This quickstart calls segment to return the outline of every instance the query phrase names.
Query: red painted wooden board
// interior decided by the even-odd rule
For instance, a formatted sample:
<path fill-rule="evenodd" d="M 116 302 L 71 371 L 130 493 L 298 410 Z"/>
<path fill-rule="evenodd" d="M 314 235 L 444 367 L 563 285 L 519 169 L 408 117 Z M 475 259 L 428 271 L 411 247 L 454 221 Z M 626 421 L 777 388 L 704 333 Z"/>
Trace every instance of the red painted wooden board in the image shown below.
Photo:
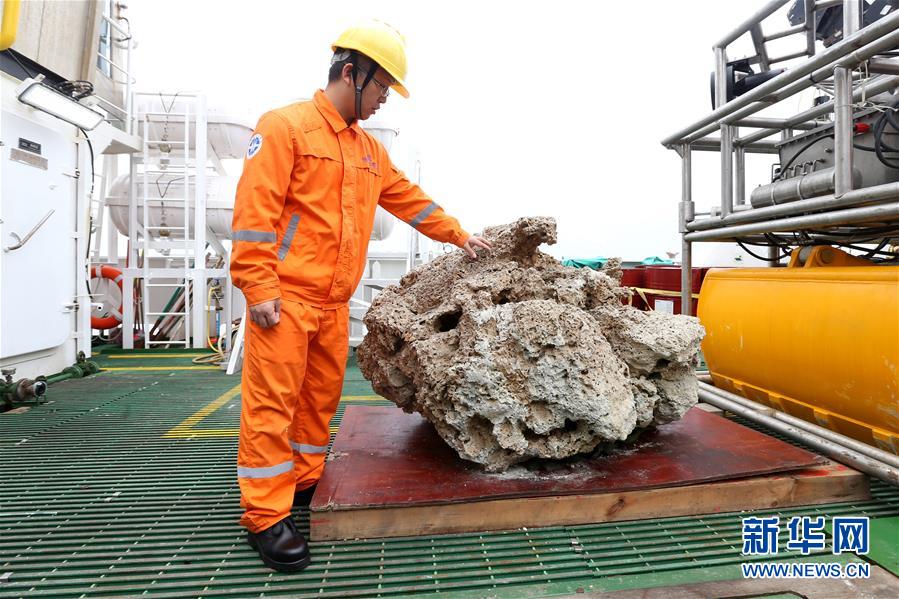
<path fill-rule="evenodd" d="M 378 506 L 416 506 L 465 502 L 503 498 L 595 494 L 685 485 L 802 469 L 826 462 L 823 458 L 700 409 L 692 408 L 683 419 L 643 434 L 635 444 L 608 456 L 546 463 L 531 469 L 519 466 L 504 474 L 490 474 L 475 464 L 461 459 L 437 434 L 432 425 L 417 414 L 407 414 L 392 406 L 348 406 L 311 505 L 312 511 L 356 509 Z"/>

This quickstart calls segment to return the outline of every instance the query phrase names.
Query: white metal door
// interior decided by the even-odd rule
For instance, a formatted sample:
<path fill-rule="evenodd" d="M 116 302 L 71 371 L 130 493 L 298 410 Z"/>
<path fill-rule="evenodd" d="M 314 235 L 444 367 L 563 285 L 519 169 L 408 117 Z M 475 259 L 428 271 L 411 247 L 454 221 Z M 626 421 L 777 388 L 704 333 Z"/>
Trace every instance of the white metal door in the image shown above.
<path fill-rule="evenodd" d="M 0 164 L 2 191 L 0 198 L 0 330 L 0 359 L 60 346 L 73 333 L 74 323 L 71 312 L 74 299 L 77 262 L 75 254 L 77 145 L 63 134 L 4 111 L 0 128 L 3 143 Z"/>

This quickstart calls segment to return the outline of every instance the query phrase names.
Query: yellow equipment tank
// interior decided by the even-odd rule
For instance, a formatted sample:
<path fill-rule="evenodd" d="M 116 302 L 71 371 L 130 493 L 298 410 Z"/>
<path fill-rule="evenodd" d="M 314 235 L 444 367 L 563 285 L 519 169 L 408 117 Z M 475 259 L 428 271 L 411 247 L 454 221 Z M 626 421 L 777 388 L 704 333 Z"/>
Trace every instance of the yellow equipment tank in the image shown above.
<path fill-rule="evenodd" d="M 899 370 L 899 266 L 881 266 L 830 247 L 820 246 L 794 251 L 788 268 L 713 269 L 706 275 L 700 294 L 698 315 L 707 332 L 702 347 L 715 386 L 899 455 Z"/>

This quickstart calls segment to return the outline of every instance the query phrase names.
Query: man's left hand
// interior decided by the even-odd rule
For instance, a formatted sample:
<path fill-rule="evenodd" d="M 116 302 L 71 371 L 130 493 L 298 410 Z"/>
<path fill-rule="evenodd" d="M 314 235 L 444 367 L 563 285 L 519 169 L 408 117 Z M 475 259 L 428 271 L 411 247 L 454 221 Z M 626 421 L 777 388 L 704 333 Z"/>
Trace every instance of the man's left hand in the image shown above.
<path fill-rule="evenodd" d="M 486 239 L 473 235 L 468 238 L 462 248 L 470 258 L 478 258 L 474 248 L 480 248 L 488 251 L 491 247 L 491 245 Z"/>

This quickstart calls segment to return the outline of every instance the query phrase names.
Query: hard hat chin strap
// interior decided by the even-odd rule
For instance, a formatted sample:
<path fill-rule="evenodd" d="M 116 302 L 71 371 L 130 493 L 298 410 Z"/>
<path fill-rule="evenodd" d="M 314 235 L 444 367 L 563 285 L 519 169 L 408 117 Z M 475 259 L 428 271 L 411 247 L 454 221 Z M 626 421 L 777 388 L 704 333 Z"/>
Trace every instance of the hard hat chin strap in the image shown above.
<path fill-rule="evenodd" d="M 360 56 L 358 52 L 352 51 L 350 57 L 352 64 L 352 77 L 355 88 L 355 116 L 356 120 L 361 120 L 362 110 L 361 104 L 362 100 L 362 93 L 365 88 L 371 81 L 374 75 L 375 68 L 369 68 L 365 78 L 361 86 L 357 83 L 358 64 Z"/>

